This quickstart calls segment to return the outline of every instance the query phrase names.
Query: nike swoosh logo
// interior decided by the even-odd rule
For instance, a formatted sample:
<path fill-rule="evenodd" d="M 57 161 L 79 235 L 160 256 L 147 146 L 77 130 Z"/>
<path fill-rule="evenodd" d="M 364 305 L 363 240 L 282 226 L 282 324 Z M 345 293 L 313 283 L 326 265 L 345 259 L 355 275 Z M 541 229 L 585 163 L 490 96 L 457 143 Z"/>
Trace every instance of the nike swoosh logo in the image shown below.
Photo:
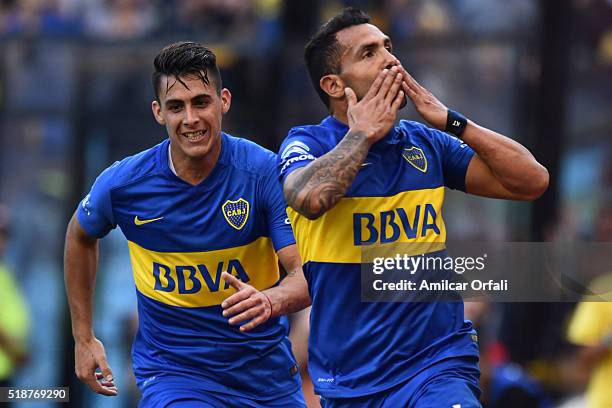
<path fill-rule="evenodd" d="M 140 220 L 137 215 L 134 218 L 134 224 L 138 226 L 146 224 L 160 220 L 164 218 L 165 217 L 161 217 L 145 220 Z"/>
<path fill-rule="evenodd" d="M 365 162 L 367 163 L 363 163 L 361 166 L 361 167 L 365 167 L 374 164 L 370 162 Z"/>

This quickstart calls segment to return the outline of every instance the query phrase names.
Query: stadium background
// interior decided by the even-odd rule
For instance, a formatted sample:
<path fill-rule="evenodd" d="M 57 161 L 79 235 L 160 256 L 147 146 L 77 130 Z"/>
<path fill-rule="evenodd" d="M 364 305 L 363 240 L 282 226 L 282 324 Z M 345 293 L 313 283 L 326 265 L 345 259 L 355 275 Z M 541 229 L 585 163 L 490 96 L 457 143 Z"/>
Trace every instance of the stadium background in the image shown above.
<path fill-rule="evenodd" d="M 566 241 L 611 240 L 612 194 L 612 1 L 600 0 L 382 0 L 378 1 L 216 0 L 1 0 L 0 9 L 0 199 L 11 211 L 11 231 L 4 261 L 14 273 L 30 311 L 29 361 L 13 375 L 17 386 L 71 386 L 71 406 L 102 407 L 132 406 L 134 396 L 129 373 L 129 340 L 135 325 L 135 299 L 126 245 L 117 230 L 102 242 L 95 305 L 95 331 L 104 343 L 122 394 L 112 399 L 95 396 L 76 381 L 73 374 L 73 348 L 63 285 L 62 262 L 64 230 L 70 215 L 99 172 L 114 161 L 164 140 L 166 132 L 155 123 L 150 110 L 152 57 L 165 45 L 176 40 L 195 40 L 209 45 L 217 54 L 224 81 L 233 94 L 233 105 L 223 129 L 276 150 L 291 126 L 318 122 L 326 114 L 306 75 L 302 58 L 303 47 L 312 29 L 345 5 L 362 6 L 394 41 L 395 52 L 409 71 L 442 101 L 484 125 L 516 138 L 530 149 L 549 170 L 552 182 L 547 193 L 535 203 L 515 203 L 471 198 L 456 192 L 449 193 L 444 214 L 451 240 Z M 583 386 L 575 371 L 575 351 L 563 338 L 573 304 L 528 304 L 488 305 L 488 319 L 481 324 L 494 360 L 506 358 L 522 365 L 560 403 L 582 392 Z M 400 113 L 403 118 L 420 120 L 410 106 Z"/>

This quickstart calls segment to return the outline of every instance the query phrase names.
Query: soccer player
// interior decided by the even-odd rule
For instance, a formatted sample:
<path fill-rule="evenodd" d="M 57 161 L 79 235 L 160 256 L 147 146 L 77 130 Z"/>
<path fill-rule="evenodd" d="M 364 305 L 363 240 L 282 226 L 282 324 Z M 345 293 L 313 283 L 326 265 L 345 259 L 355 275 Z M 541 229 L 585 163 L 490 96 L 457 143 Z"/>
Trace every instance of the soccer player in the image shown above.
<path fill-rule="evenodd" d="M 279 152 L 279 171 L 291 221 L 302 258 L 312 300 L 309 368 L 312 379 L 325 407 L 479 407 L 478 350 L 471 323 L 464 321 L 462 302 L 433 302 L 407 303 L 361 302 L 360 272 L 361 250 L 365 245 L 399 242 L 444 242 L 446 233 L 441 213 L 445 186 L 481 196 L 508 199 L 531 200 L 540 196 L 548 186 L 548 173 L 522 145 L 504 136 L 478 125 L 446 107 L 408 74 L 394 55 L 390 38 L 369 22 L 369 17 L 357 9 L 346 9 L 321 27 L 306 45 L 305 58 L 312 83 L 331 114 L 318 125 L 293 127 Z M 428 125 L 403 120 L 395 127 L 398 112 L 408 97 Z"/>
<path fill-rule="evenodd" d="M 158 123 L 165 126 L 169 138 L 152 148 L 113 164 L 99 176 L 88 195 L 83 199 L 68 226 L 65 251 L 65 277 L 75 342 L 76 375 L 95 392 L 105 395 L 116 395 L 117 391 L 102 343 L 94 335 L 92 324 L 92 306 L 97 264 L 97 241 L 118 225 L 127 237 L 138 302 L 139 326 L 132 352 L 134 373 L 142 394 L 141 407 L 304 407 L 298 371 L 287 337 L 287 326 L 276 316 L 306 307 L 310 301 L 277 176 L 275 154 L 255 144 L 222 132 L 222 116 L 230 110 L 231 93 L 223 87 L 215 56 L 210 50 L 197 43 L 184 42 L 169 45 L 155 57 L 153 81 L 156 98 L 152 103 L 153 114 Z M 232 311 L 230 324 L 220 304 L 228 299 L 248 298 L 248 311 L 239 310 L 246 304 L 240 301 Z M 279 279 L 278 259 L 289 274 L 276 288 Z M 284 288 L 287 282 L 299 291 L 294 295 Z"/>

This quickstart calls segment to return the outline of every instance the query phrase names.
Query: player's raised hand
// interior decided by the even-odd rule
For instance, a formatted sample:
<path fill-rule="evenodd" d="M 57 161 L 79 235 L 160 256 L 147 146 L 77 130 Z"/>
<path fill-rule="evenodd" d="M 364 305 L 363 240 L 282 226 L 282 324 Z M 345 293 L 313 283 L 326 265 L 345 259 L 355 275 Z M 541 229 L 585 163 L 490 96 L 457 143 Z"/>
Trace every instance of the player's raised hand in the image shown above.
<path fill-rule="evenodd" d="M 444 130 L 446 126 L 448 112 L 448 108 L 443 104 L 428 90 L 422 86 L 402 67 L 399 67 L 403 75 L 402 88 L 413 103 L 417 111 L 426 122 L 431 126 L 440 130 Z"/>
<path fill-rule="evenodd" d="M 404 93 L 401 89 L 402 79 L 403 75 L 398 67 L 395 66 L 390 69 L 385 69 L 378 75 L 363 98 L 359 102 L 352 88 L 345 88 L 345 94 L 348 104 L 347 115 L 349 127 L 352 131 L 360 131 L 364 132 L 371 143 L 374 143 L 382 138 L 388 133 L 395 122 L 397 117 L 397 113 L 404 99 Z"/>
<path fill-rule="evenodd" d="M 118 390 L 114 382 L 112 371 L 107 361 L 103 344 L 98 339 L 94 338 L 89 341 L 77 341 L 75 344 L 75 371 L 78 378 L 92 389 L 96 393 L 109 396 L 117 396 Z M 99 369 L 102 372 L 95 372 Z"/>
<path fill-rule="evenodd" d="M 241 281 L 227 272 L 222 272 L 222 279 L 238 291 L 223 301 L 221 305 L 224 317 L 229 317 L 229 325 L 236 325 L 246 321 L 249 321 L 238 329 L 243 332 L 249 331 L 268 320 L 272 314 L 272 305 L 270 299 L 265 294 L 251 286 Z"/>

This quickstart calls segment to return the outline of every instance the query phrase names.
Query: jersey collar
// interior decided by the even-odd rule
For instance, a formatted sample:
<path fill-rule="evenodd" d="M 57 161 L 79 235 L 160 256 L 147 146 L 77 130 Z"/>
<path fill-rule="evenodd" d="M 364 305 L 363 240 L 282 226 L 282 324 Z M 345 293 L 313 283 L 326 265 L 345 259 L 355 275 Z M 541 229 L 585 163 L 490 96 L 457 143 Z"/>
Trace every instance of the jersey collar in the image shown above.
<path fill-rule="evenodd" d="M 221 150 L 217 162 L 208 176 L 200 184 L 193 186 L 183 180 L 178 176 L 170 159 L 170 140 L 166 139 L 161 145 L 159 159 L 159 161 L 165 173 L 171 178 L 178 180 L 188 186 L 196 188 L 207 189 L 213 188 L 217 183 L 220 178 L 219 174 L 221 170 L 228 162 L 230 158 L 228 134 L 221 132 Z"/>

